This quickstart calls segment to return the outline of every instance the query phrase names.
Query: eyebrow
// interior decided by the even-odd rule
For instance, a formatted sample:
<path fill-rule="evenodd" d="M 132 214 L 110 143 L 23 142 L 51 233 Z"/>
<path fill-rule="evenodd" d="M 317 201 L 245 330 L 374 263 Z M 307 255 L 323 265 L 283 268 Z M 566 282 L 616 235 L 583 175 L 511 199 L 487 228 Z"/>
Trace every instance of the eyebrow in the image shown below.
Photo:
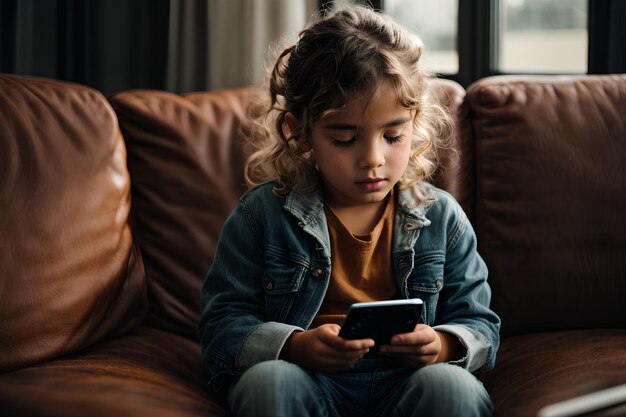
<path fill-rule="evenodd" d="M 323 127 L 324 129 L 335 130 L 357 130 L 359 126 L 345 123 L 332 123 Z M 390 121 L 381 126 L 383 128 L 389 128 L 401 125 L 410 121 L 409 117 L 402 117 Z"/>

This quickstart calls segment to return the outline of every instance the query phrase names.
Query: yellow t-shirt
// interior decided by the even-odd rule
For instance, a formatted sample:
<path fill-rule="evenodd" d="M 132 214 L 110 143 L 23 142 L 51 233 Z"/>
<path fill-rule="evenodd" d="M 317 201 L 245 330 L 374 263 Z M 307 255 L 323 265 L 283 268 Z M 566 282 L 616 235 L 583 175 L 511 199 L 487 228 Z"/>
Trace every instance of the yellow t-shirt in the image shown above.
<path fill-rule="evenodd" d="M 357 236 L 352 234 L 334 213 L 330 207 L 326 206 L 325 210 L 327 218 L 331 245 L 331 259 L 332 267 L 329 287 L 322 304 L 311 326 L 313 328 L 326 323 L 342 324 L 350 304 L 357 302 L 375 301 L 399 298 L 399 292 L 393 274 L 393 267 L 391 257 L 391 251 L 393 235 L 393 223 L 395 208 L 393 192 L 389 197 L 386 207 L 378 222 L 370 234 L 363 236 Z"/>

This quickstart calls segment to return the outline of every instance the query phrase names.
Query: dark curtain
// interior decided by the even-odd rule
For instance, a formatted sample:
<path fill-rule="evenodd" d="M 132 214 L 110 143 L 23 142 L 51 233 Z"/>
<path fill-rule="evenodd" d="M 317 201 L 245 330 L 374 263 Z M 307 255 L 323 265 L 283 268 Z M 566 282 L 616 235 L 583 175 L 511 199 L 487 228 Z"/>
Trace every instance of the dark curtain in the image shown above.
<path fill-rule="evenodd" d="M 106 94 L 133 88 L 148 88 L 165 89 L 169 30 L 170 0 L 0 0 L 0 71 L 53 78 L 77 82 L 97 88 Z"/>
<path fill-rule="evenodd" d="M 166 75 L 166 90 L 174 92 L 184 92 L 206 90 L 211 88 L 209 80 L 209 43 L 208 4 L 209 0 L 169 0 L 169 28 L 167 66 Z"/>

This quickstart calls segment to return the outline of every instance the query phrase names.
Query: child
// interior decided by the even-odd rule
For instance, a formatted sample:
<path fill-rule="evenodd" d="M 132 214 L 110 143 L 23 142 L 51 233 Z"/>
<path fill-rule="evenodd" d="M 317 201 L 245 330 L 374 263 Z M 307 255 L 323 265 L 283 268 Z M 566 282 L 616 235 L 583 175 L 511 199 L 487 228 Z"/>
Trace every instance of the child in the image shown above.
<path fill-rule="evenodd" d="M 492 404 L 482 384 L 470 373 L 493 367 L 499 340 L 499 318 L 489 309 L 490 295 L 485 264 L 476 251 L 476 238 L 465 214 L 450 195 L 425 182 L 437 164 L 434 157 L 437 143 L 452 125 L 442 108 L 430 102 L 425 74 L 418 63 L 422 45 L 387 18 L 366 8 L 352 7 L 331 13 L 303 30 L 297 43 L 279 56 L 269 79 L 269 104 L 256 121 L 253 138 L 258 149 L 247 162 L 247 180 L 253 188 L 243 196 L 223 227 L 214 263 L 205 280 L 202 295 L 203 308 L 198 333 L 213 388 L 225 392 L 228 406 L 236 416 L 490 416 Z M 337 334 L 351 302 L 420 297 L 425 302 L 421 321 L 412 332 L 398 335 L 375 351 L 373 339 L 345 340 Z"/>

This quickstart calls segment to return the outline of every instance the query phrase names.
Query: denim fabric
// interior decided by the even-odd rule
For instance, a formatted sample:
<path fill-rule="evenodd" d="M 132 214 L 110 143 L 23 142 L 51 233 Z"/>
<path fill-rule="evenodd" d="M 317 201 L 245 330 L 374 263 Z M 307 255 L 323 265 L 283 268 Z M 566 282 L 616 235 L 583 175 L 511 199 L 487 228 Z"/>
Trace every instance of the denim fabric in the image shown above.
<path fill-rule="evenodd" d="M 198 336 L 214 388 L 219 388 L 219 379 L 233 379 L 260 362 L 277 359 L 285 342 L 293 331 L 308 328 L 321 305 L 329 283 L 331 268 L 330 245 L 321 191 L 308 194 L 291 193 L 284 197 L 276 196 L 272 191 L 273 183 L 267 183 L 244 194 L 224 225 L 213 264 L 203 284 L 201 301 L 203 310 L 199 321 Z M 428 184 L 422 184 L 419 190 L 425 198 L 418 200 L 415 188 L 396 191 L 397 198 L 392 259 L 397 284 L 404 298 L 420 297 L 424 302 L 422 321 L 436 329 L 456 335 L 466 350 L 465 357 L 456 364 L 472 372 L 489 369 L 494 365 L 499 341 L 499 317 L 489 309 L 491 294 L 487 281 L 487 267 L 477 252 L 475 234 L 463 210 L 449 194 Z"/>
<path fill-rule="evenodd" d="M 228 395 L 228 406 L 236 417 L 281 417 L 285 416 L 348 417 L 380 416 L 385 417 L 466 417 L 491 416 L 493 408 L 491 401 L 481 382 L 465 369 L 449 364 L 436 364 L 417 369 L 401 368 L 394 360 L 383 358 L 368 358 L 361 360 L 351 371 L 335 374 L 307 371 L 291 363 L 279 360 L 262 362 L 249 369 L 232 387 Z"/>

